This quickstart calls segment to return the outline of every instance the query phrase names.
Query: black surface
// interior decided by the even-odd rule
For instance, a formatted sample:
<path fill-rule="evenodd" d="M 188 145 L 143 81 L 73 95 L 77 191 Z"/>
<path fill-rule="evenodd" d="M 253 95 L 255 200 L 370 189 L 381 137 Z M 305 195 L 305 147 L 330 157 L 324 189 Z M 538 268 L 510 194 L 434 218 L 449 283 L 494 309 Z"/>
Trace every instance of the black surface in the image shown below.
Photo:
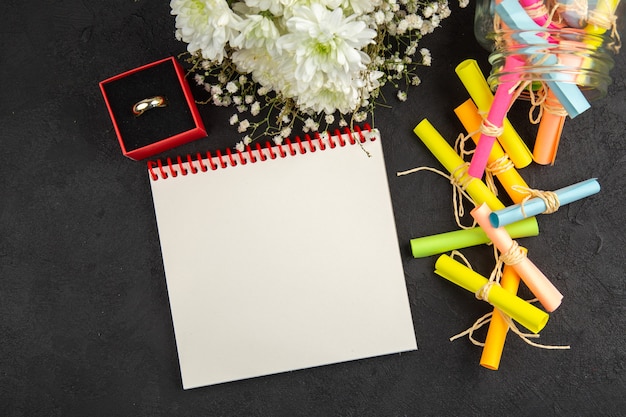
<path fill-rule="evenodd" d="M 555 166 L 532 165 L 521 172 L 531 187 L 551 190 L 596 176 L 602 187 L 601 193 L 540 218 L 540 237 L 522 240 L 532 259 L 566 296 L 561 307 L 553 314 L 539 342 L 571 345 L 569 352 L 534 349 L 513 336 L 508 338 L 500 371 L 489 371 L 478 366 L 481 350 L 465 340 L 448 341 L 490 308 L 432 273 L 434 259 L 412 259 L 408 245 L 411 238 L 455 229 L 448 181 L 428 172 L 397 178 L 394 172 L 424 165 L 440 167 L 411 131 L 426 116 L 451 142 L 462 129 L 451 110 L 467 97 L 453 70 L 462 59 L 473 57 L 486 69 L 486 56 L 472 36 L 472 7 L 462 10 L 452 3 L 453 14 L 420 45 L 432 49 L 434 65 L 419 72 L 424 84 L 410 91 L 408 103 L 398 103 L 391 90 L 385 90 L 391 108 L 378 110 L 375 125 L 382 131 L 398 231 L 419 351 L 328 366 L 186 391 L 182 390 L 154 215 L 145 165 L 122 156 L 97 83 L 120 72 L 182 52 L 185 46 L 174 39 L 174 22 L 166 0 L 73 0 L 44 2 L 5 0 L 0 5 L 0 124 L 2 131 L 0 229 L 0 416 L 249 416 L 602 415 L 623 415 L 626 405 L 624 394 L 626 367 L 624 250 L 626 229 L 624 194 L 626 178 L 626 86 L 624 54 L 618 56 L 608 96 L 576 119 L 567 121 Z M 228 148 L 240 139 L 228 122 L 230 111 L 201 105 L 209 137 L 181 147 L 171 154 Z M 510 118 L 531 145 L 535 128 L 528 123 L 525 105 L 516 105 Z M 491 249 L 482 246 L 464 252 L 478 270 L 487 274 L 491 261 Z M 276 257 L 273 248 L 255 248 Z"/>

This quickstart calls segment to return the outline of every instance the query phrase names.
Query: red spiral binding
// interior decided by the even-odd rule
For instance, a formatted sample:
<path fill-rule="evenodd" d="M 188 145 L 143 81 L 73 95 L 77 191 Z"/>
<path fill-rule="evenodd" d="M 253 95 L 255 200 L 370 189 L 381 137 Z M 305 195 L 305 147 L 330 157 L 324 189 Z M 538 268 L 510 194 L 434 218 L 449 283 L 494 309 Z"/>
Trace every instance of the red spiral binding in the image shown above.
<path fill-rule="evenodd" d="M 184 176 L 221 168 L 235 167 L 240 164 L 254 163 L 286 157 L 309 152 L 323 151 L 327 149 L 327 145 L 319 132 L 315 132 L 313 138 L 308 134 L 304 135 L 304 140 L 297 136 L 292 140 L 286 137 L 283 144 L 273 145 L 269 140 L 263 145 L 256 143 L 254 149 L 248 144 L 244 150 L 237 150 L 233 152 L 230 148 L 223 151 L 217 150 L 213 156 L 208 150 L 204 157 L 199 152 L 194 156 L 188 153 L 185 157 L 177 156 L 174 163 L 170 157 L 166 158 L 165 163 L 161 160 L 147 161 L 147 167 L 152 180 L 165 179 L 180 175 Z M 346 127 L 341 132 L 338 128 L 332 132 L 326 131 L 326 140 L 329 148 L 333 149 L 337 146 L 343 147 L 349 144 L 363 143 L 367 140 L 363 131 L 371 132 L 372 128 L 366 122 L 363 127 L 355 126 L 353 131 Z M 373 141 L 377 138 L 373 135 L 369 140 Z"/>
<path fill-rule="evenodd" d="M 309 147 L 310 152 L 315 152 L 316 150 L 309 135 L 307 133 L 305 136 L 305 140 L 306 140 Z"/>

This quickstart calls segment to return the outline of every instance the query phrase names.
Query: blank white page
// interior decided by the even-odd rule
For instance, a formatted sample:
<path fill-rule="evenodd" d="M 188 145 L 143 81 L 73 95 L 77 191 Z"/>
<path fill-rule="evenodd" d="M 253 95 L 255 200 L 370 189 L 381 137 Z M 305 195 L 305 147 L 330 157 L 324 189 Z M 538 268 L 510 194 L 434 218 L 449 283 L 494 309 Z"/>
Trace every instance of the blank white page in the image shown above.
<path fill-rule="evenodd" d="M 402 267 L 379 132 L 363 132 L 365 143 L 338 145 L 331 149 L 325 137 L 326 149 L 311 152 L 307 141 L 302 144 L 308 152 L 271 160 L 267 148 L 262 151 L 268 159 L 262 162 L 256 149 L 257 161 L 182 176 L 180 165 L 165 166 L 164 171 L 175 170 L 179 175 L 154 180 L 155 167 L 149 172 L 184 389 L 416 349 L 415 336 Z M 181 165 L 190 170 L 189 162 Z"/>

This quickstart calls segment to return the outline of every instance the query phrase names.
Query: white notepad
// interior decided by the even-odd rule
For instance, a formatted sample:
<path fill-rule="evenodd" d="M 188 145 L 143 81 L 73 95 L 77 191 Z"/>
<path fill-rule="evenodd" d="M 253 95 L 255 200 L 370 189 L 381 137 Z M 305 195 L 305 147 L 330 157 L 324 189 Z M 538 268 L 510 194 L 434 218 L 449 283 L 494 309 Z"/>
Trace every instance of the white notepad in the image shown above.
<path fill-rule="evenodd" d="M 171 163 L 152 162 L 148 165 L 183 384 L 185 389 L 340 362 L 412 350 L 417 348 L 398 244 L 379 132 L 372 130 L 296 141 L 281 148 L 258 147 L 239 153 L 185 157 Z"/>

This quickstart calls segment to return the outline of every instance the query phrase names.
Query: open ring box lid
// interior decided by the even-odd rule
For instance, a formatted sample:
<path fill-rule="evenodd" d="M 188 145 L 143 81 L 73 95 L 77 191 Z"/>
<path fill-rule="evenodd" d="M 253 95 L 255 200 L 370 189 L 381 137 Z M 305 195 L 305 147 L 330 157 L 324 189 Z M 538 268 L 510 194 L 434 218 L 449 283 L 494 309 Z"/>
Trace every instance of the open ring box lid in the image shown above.
<path fill-rule="evenodd" d="M 99 84 L 117 135 L 123 154 L 132 160 L 141 160 L 183 144 L 206 136 L 206 131 L 200 116 L 182 67 L 172 56 L 165 59 L 133 69 L 100 82 Z M 161 95 L 167 100 L 167 106 L 149 109 L 137 117 L 133 112 L 133 107 L 138 101 Z"/>

